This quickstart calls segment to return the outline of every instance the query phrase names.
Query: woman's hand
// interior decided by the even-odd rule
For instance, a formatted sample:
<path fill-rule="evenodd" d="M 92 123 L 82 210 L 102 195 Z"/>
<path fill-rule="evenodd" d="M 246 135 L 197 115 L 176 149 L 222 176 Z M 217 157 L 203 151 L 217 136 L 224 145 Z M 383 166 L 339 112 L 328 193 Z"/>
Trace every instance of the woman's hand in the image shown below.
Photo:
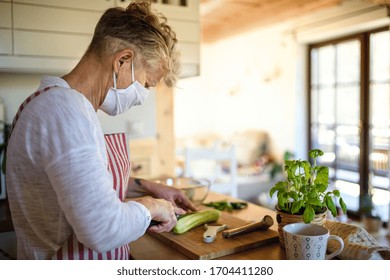
<path fill-rule="evenodd" d="M 181 209 L 176 207 L 168 201 L 164 199 L 156 199 L 149 197 L 141 197 L 134 200 L 144 205 L 148 209 L 151 214 L 152 220 L 159 222 L 148 229 L 151 232 L 168 232 L 175 226 L 177 221 L 176 214 L 183 214 L 186 212 Z"/>
<path fill-rule="evenodd" d="M 172 203 L 174 207 L 180 208 L 187 211 L 190 210 L 194 211 L 198 210 L 196 206 L 190 201 L 182 190 L 176 189 L 157 182 L 141 179 L 140 182 L 141 186 L 147 191 L 147 193 L 156 198 L 162 198 Z"/>

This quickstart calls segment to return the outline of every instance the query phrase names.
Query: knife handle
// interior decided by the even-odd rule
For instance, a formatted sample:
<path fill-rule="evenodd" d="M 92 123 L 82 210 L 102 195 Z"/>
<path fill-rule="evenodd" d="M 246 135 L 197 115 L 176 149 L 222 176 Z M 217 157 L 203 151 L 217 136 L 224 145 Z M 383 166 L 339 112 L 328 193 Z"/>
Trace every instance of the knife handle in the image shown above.
<path fill-rule="evenodd" d="M 268 215 L 265 215 L 261 221 L 253 223 L 236 228 L 228 230 L 226 230 L 222 232 L 222 236 L 225 238 L 230 238 L 239 235 L 257 230 L 265 230 L 272 226 L 274 222 L 272 217 Z"/>
<path fill-rule="evenodd" d="M 149 227 L 150 227 L 160 224 L 160 221 L 152 220 L 151 221 L 149 225 Z"/>
<path fill-rule="evenodd" d="M 161 223 L 161 221 L 153 220 L 152 219 L 149 225 L 149 227 L 151 227 L 157 225 Z M 181 214 L 176 214 L 176 219 L 178 220 L 185 215 L 187 214 L 179 215 Z"/>

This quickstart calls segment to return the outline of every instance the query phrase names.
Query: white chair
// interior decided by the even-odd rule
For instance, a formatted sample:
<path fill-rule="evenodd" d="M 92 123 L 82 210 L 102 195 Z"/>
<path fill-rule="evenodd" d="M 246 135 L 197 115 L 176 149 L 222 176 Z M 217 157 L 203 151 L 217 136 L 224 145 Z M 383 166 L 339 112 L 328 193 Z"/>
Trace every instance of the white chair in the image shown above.
<path fill-rule="evenodd" d="M 209 148 L 200 147 L 194 148 L 186 148 L 184 153 L 185 159 L 184 177 L 204 178 L 210 180 L 211 184 L 210 190 L 216 192 L 230 195 L 233 197 L 237 198 L 237 189 L 238 185 L 237 180 L 237 169 L 236 150 L 234 145 L 227 147 L 220 147 L 216 146 Z"/>

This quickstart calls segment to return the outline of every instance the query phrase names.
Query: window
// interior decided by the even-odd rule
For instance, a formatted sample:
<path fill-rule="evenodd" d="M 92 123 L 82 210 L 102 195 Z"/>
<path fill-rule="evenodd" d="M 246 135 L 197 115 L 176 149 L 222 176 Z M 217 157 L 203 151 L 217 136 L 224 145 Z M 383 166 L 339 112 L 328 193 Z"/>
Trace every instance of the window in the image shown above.
<path fill-rule="evenodd" d="M 362 209 L 363 197 L 372 192 L 374 207 L 384 221 L 389 221 L 390 185 L 389 157 L 390 153 L 390 38 L 389 27 L 382 29 L 363 33 L 309 46 L 309 141 L 310 149 L 317 148 L 324 150 L 325 154 L 320 163 L 329 166 L 331 181 L 335 187 L 339 189 L 351 212 L 359 213 Z"/>

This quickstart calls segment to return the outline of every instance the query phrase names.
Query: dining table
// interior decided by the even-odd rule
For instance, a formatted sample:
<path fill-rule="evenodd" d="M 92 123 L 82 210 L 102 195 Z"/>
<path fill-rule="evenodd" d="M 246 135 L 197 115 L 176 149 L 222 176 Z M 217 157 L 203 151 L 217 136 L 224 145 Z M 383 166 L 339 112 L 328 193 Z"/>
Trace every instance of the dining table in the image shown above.
<path fill-rule="evenodd" d="M 130 243 L 131 257 L 136 260 L 187 260 L 191 258 L 175 249 L 167 243 L 162 241 L 151 234 L 147 232 L 145 235 Z M 280 244 L 276 239 L 276 241 L 253 248 L 248 249 L 223 256 L 214 258 L 220 260 L 285 260 L 286 258 L 285 249 Z M 249 223 L 259 220 L 266 215 L 272 216 L 274 222 L 270 229 L 277 231 L 278 226 L 276 220 L 276 211 L 253 203 L 247 202 L 247 206 L 246 208 L 229 211 L 229 215 L 236 217 Z M 238 202 L 246 202 L 232 197 L 228 195 L 214 192 L 209 192 L 203 204 L 219 201 Z"/>

